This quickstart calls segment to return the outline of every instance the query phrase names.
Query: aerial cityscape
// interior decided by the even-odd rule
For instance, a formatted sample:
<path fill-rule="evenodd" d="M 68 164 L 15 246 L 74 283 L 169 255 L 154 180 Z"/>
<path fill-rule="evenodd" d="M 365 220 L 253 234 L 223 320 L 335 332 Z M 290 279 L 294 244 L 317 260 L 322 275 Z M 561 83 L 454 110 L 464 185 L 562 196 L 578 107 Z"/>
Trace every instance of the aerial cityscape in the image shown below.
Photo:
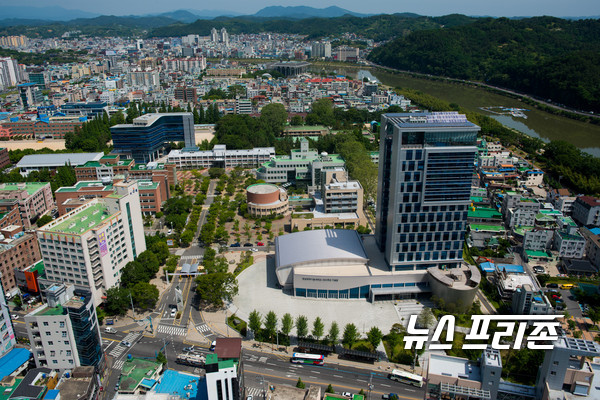
<path fill-rule="evenodd" d="M 68 0 L 0 2 L 0 364 L 0 400 L 293 400 L 374 399 L 547 400 L 600 399 L 600 9 L 594 1 L 546 2 L 543 10 L 527 3 L 445 2 L 430 0 L 405 6 L 386 1 L 289 5 L 237 2 L 208 7 L 186 0 L 173 4 L 154 1 L 85 3 Z"/>

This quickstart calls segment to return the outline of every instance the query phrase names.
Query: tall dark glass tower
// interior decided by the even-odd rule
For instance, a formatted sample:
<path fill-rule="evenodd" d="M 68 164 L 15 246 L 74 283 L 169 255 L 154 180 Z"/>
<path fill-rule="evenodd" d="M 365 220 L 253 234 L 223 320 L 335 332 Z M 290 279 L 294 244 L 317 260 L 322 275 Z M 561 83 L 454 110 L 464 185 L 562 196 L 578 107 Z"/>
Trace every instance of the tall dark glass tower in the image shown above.
<path fill-rule="evenodd" d="M 448 268 L 458 267 L 462 259 L 462 249 L 466 227 L 471 185 L 477 148 L 476 139 L 479 127 L 467 121 L 466 117 L 455 112 L 426 113 L 384 114 L 381 120 L 378 195 L 377 202 L 376 241 L 391 269 L 398 271 L 423 270 L 434 266 Z"/>

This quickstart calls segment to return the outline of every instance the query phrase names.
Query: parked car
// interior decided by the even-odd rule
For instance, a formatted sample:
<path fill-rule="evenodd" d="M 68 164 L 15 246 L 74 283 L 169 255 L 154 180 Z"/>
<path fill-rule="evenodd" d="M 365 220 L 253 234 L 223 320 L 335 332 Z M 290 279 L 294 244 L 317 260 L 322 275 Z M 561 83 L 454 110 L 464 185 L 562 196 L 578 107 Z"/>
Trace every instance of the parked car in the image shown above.
<path fill-rule="evenodd" d="M 251 247 L 254 245 L 251 243 L 246 243 L 245 242 L 244 247 Z"/>
<path fill-rule="evenodd" d="M 257 246 L 263 246 L 266 245 L 262 242 L 259 242 L 258 241 Z"/>
<path fill-rule="evenodd" d="M 557 288 L 560 286 L 556 283 L 552 283 L 545 285 L 549 288 Z"/>
<path fill-rule="evenodd" d="M 167 233 L 167 235 L 171 235 L 173 232 L 172 228 L 171 230 L 170 228 Z"/>
<path fill-rule="evenodd" d="M 126 347 L 131 347 L 131 343 L 128 341 L 124 341 L 126 340 L 122 341 L 121 340 L 120 344 Z"/>
<path fill-rule="evenodd" d="M 116 334 L 117 332 L 117 330 L 113 328 L 109 327 L 108 327 L 104 329 L 105 333 Z"/>
<path fill-rule="evenodd" d="M 545 273 L 545 269 L 543 267 L 539 266 L 534 266 L 536 267 L 533 267 L 534 272 L 540 274 Z"/>
<path fill-rule="evenodd" d="M 560 298 L 561 297 L 557 294 L 553 294 L 552 297 L 552 299 L 556 300 Z"/>
<path fill-rule="evenodd" d="M 241 247 L 241 244 L 239 243 L 234 243 L 229 246 L 231 247 Z"/>
<path fill-rule="evenodd" d="M 353 394 L 352 396 L 352 393 L 348 392 L 342 392 L 341 395 L 345 397 L 352 398 Z"/>
<path fill-rule="evenodd" d="M 251 248 L 250 251 L 255 252 L 257 252 L 259 250 L 255 248 Z"/>

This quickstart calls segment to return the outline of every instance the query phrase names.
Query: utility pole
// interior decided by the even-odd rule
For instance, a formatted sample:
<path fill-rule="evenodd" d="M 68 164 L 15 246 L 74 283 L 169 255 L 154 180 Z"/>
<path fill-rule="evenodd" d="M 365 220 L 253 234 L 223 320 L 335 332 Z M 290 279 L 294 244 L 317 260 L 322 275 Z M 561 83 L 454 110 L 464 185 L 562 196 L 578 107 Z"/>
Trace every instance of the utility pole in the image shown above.
<path fill-rule="evenodd" d="M 163 340 L 163 346 L 165 359 L 167 360 L 167 364 L 166 365 L 168 364 L 167 351 L 167 345 L 165 343 L 165 338 L 161 339 Z"/>

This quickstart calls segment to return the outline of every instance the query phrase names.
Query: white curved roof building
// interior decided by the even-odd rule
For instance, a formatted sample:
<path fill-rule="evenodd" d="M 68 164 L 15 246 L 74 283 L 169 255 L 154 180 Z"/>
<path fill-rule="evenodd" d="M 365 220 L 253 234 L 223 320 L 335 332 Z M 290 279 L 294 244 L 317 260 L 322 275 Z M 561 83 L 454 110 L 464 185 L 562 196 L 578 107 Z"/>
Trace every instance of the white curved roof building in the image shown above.
<path fill-rule="evenodd" d="M 319 274 L 338 275 L 356 274 L 356 267 L 363 271 L 369 261 L 361 240 L 357 232 L 353 230 L 335 229 L 304 231 L 278 237 L 275 242 L 276 250 L 276 272 L 280 286 L 289 287 L 293 286 L 294 275 Z"/>

